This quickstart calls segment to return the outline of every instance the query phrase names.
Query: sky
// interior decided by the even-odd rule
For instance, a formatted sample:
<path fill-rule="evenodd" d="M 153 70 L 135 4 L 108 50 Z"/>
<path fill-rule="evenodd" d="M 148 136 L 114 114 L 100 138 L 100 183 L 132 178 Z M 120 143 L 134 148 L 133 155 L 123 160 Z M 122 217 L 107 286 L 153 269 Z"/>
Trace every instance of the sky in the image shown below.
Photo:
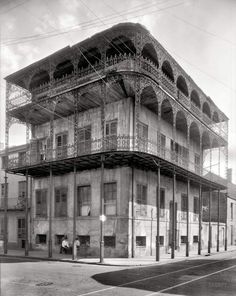
<path fill-rule="evenodd" d="M 120 22 L 138 22 L 145 26 L 201 88 L 229 118 L 229 167 L 233 168 L 233 181 L 236 182 L 236 48 L 236 0 L 99 0 L 0 0 L 0 80 L 0 142 L 4 142 L 5 136 L 4 128 L 5 118 L 5 82 L 4 77 L 68 45 L 72 45 Z M 17 125 L 13 125 L 10 130 L 10 145 L 25 143 L 24 127 Z"/>

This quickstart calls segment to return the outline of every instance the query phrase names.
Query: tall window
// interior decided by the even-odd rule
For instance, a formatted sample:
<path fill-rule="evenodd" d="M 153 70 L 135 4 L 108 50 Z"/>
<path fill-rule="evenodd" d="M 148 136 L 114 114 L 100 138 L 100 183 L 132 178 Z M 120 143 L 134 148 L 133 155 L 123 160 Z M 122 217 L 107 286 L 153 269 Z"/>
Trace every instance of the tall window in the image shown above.
<path fill-rule="evenodd" d="M 67 154 L 67 133 L 62 133 L 64 134 L 60 134 L 56 135 L 56 140 L 57 156 L 58 158 L 63 157 L 65 157 Z"/>
<path fill-rule="evenodd" d="M 78 194 L 77 205 L 77 215 L 80 216 L 90 216 L 91 206 L 91 186 L 79 186 L 77 189 Z"/>
<path fill-rule="evenodd" d="M 161 134 L 161 143 L 160 141 L 161 149 L 161 157 L 164 158 L 165 158 L 166 143 L 166 136 L 163 134 Z"/>
<path fill-rule="evenodd" d="M 118 149 L 117 148 L 117 120 L 113 120 L 113 121 L 106 122 L 105 135 L 106 136 L 105 141 L 105 149 L 110 150 Z"/>
<path fill-rule="evenodd" d="M 142 151 L 147 151 L 148 147 L 148 125 L 147 125 L 143 123 L 139 122 L 138 129 L 138 133 L 139 149 Z"/>
<path fill-rule="evenodd" d="M 18 197 L 24 199 L 26 196 L 26 181 L 19 181 L 18 184 Z"/>
<path fill-rule="evenodd" d="M 199 154 L 196 154 L 195 152 L 194 158 L 195 172 L 199 174 L 200 172 L 200 158 Z"/>
<path fill-rule="evenodd" d="M 165 190 L 164 188 L 160 188 L 160 216 L 163 217 L 164 217 L 165 213 Z"/>
<path fill-rule="evenodd" d="M 193 212 L 194 216 L 193 217 L 195 222 L 198 218 L 199 212 L 199 199 L 198 197 L 194 197 Z"/>
<path fill-rule="evenodd" d="M 233 203 L 230 204 L 231 210 L 231 220 L 233 220 Z"/>
<path fill-rule="evenodd" d="M 78 131 L 78 153 L 80 154 L 89 153 L 91 150 L 91 126 L 85 126 L 87 127 L 80 128 Z"/>
<path fill-rule="evenodd" d="M 188 199 L 186 194 L 182 194 L 181 197 L 181 217 L 184 221 L 187 217 L 187 207 Z"/>
<path fill-rule="evenodd" d="M 67 215 L 67 188 L 56 188 L 55 191 L 55 217 L 66 217 Z"/>
<path fill-rule="evenodd" d="M 140 215 L 145 216 L 147 213 L 147 185 L 137 184 L 137 200 L 136 213 Z"/>
<path fill-rule="evenodd" d="M 40 190 L 36 190 L 36 217 L 47 217 L 47 189 L 42 189 Z"/>
<path fill-rule="evenodd" d="M 2 183 L 1 186 L 1 197 L 5 197 L 5 183 Z M 8 182 L 6 185 L 6 192 L 8 198 Z"/>
<path fill-rule="evenodd" d="M 105 183 L 104 186 L 104 211 L 105 215 L 116 215 L 117 194 L 117 185 L 114 181 L 113 183 Z"/>

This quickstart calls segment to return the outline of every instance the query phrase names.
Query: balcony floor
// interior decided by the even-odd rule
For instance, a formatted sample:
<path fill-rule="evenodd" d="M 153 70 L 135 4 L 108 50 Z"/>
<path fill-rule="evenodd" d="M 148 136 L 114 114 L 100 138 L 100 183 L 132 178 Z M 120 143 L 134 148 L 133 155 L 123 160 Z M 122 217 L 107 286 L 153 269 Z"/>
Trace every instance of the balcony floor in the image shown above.
<path fill-rule="evenodd" d="M 173 172 L 175 171 L 177 180 L 181 180 L 185 182 L 188 177 L 192 183 L 199 184 L 201 183 L 206 190 L 210 187 L 216 190 L 225 190 L 227 186 L 205 178 L 196 174 L 173 163 L 148 153 L 136 151 L 109 151 L 107 152 L 103 152 L 62 159 L 51 161 L 43 162 L 39 164 L 31 165 L 8 169 L 7 173 L 26 175 L 27 171 L 30 176 L 37 177 L 49 176 L 51 167 L 54 176 L 61 175 L 73 172 L 75 164 L 77 171 L 96 169 L 101 167 L 101 156 L 105 155 L 104 168 L 111 169 L 117 167 L 134 167 L 138 169 L 157 172 L 158 165 L 160 165 L 161 170 L 161 174 L 171 177 L 173 176 Z"/>

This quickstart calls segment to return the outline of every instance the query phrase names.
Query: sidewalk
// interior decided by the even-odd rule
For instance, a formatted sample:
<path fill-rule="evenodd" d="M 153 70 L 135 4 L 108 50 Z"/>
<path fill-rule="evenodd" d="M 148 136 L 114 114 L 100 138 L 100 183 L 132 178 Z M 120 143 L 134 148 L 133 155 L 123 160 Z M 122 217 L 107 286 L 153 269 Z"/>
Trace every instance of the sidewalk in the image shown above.
<path fill-rule="evenodd" d="M 175 252 L 175 258 L 171 260 L 171 254 L 161 254 L 159 263 L 155 260 L 155 256 L 142 257 L 134 258 L 104 258 L 104 262 L 101 264 L 99 258 L 82 258 L 78 257 L 78 260 L 72 260 L 72 254 L 65 254 L 53 253 L 53 258 L 48 258 L 48 253 L 45 251 L 33 250 L 29 251 L 29 256 L 25 256 L 24 249 L 17 249 L 15 250 L 8 250 L 8 254 L 3 254 L 3 250 L 0 250 L 0 257 L 11 257 L 35 259 L 39 260 L 54 261 L 67 262 L 74 263 L 93 264 L 116 266 L 141 266 L 157 264 L 164 264 L 172 262 L 187 260 L 189 259 L 205 257 L 207 254 L 207 250 L 202 250 L 202 255 L 197 255 L 196 252 L 190 252 L 189 257 L 186 257 L 184 252 Z M 215 255 L 229 252 L 236 251 L 236 246 L 229 246 L 227 251 L 224 251 L 223 246 L 220 250 L 220 252 L 216 252 L 216 250 L 212 248 L 211 256 Z"/>

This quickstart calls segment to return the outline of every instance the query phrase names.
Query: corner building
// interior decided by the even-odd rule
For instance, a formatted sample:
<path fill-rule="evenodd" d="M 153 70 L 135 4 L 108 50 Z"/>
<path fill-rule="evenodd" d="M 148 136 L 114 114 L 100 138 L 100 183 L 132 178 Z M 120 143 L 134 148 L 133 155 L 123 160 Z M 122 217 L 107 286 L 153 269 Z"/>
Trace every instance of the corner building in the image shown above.
<path fill-rule="evenodd" d="M 196 84 L 148 31 L 141 24 L 123 23 L 95 35 L 71 47 L 66 47 L 43 59 L 7 77 L 7 99 L 6 142 L 8 142 L 11 123 L 16 121 L 27 126 L 28 144 L 25 153 L 8 160 L 7 173 L 21 174 L 33 177 L 32 213 L 33 225 L 32 242 L 34 247 L 57 251 L 62 235 L 67 234 L 71 243 L 77 234 L 81 242 L 81 255 L 99 255 L 100 245 L 104 243 L 105 256 L 130 257 L 160 254 L 171 251 L 172 259 L 177 251 L 186 250 L 186 256 L 190 252 L 199 252 L 203 249 L 227 246 L 226 224 L 219 216 L 216 223 L 211 222 L 211 211 L 208 211 L 208 222 L 202 221 L 202 213 L 205 206 L 211 208 L 212 193 L 217 194 L 219 212 L 221 208 L 221 198 L 227 190 L 226 174 L 228 158 L 228 145 L 227 140 L 228 118 Z M 202 206 L 202 197 L 206 193 L 209 204 Z M 99 220 L 103 214 L 106 218 L 105 223 Z"/>

